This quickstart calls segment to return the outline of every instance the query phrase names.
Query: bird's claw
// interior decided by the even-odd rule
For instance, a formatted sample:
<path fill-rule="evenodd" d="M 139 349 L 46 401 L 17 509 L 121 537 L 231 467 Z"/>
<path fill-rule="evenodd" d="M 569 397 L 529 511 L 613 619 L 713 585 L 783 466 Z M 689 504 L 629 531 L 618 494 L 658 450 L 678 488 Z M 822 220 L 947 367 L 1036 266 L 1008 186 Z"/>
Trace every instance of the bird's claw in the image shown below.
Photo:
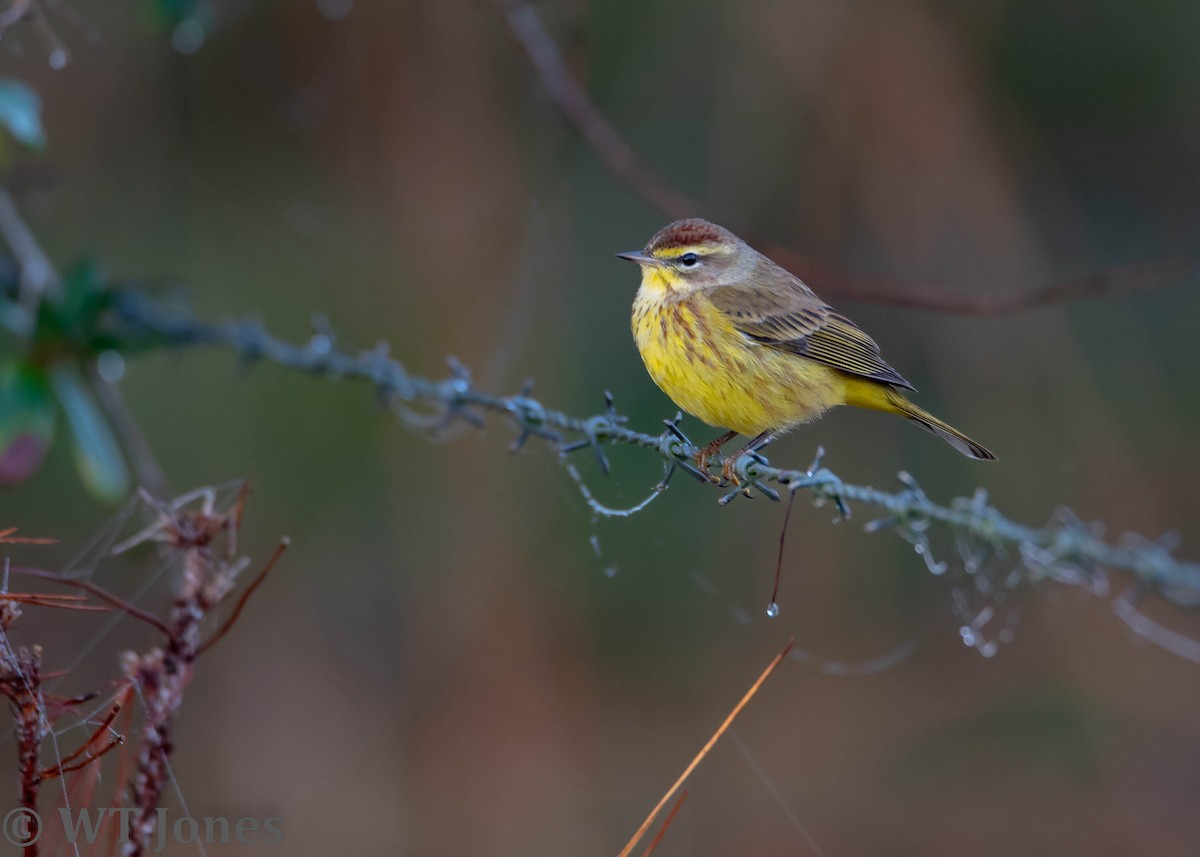
<path fill-rule="evenodd" d="M 710 449 L 711 445 L 697 450 L 694 457 L 698 471 L 711 483 L 718 485 L 725 484 L 726 481 L 710 472 L 708 468 L 710 459 L 716 454 L 716 450 Z"/>
<path fill-rule="evenodd" d="M 733 455 L 726 457 L 722 465 L 722 478 L 719 484 L 726 485 L 731 484 L 736 487 L 741 486 L 742 481 L 737 471 L 737 464 L 744 454 L 744 452 L 738 452 Z"/>
<path fill-rule="evenodd" d="M 744 449 L 725 459 L 722 465 L 722 485 L 732 484 L 733 488 L 718 501 L 724 506 L 740 495 L 749 499 L 754 496 L 751 489 L 756 489 L 764 496 L 773 501 L 778 502 L 780 497 L 778 492 L 761 481 L 752 473 L 747 471 L 752 463 L 767 465 L 767 460 L 754 450 Z"/>

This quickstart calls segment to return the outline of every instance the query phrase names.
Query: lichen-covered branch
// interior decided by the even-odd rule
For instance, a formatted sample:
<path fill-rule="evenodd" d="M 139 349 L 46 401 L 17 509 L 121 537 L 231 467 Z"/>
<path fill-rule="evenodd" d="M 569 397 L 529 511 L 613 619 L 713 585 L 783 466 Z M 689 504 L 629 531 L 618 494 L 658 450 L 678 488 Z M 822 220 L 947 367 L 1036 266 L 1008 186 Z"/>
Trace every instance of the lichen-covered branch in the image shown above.
<path fill-rule="evenodd" d="M 1065 509 L 1044 526 L 1034 527 L 1013 521 L 991 505 L 982 489 L 970 497 L 940 503 L 928 497 L 912 476 L 900 473 L 900 487 L 894 492 L 845 482 L 818 459 L 804 469 L 779 468 L 760 456 L 739 458 L 734 468 L 744 486 L 777 498 L 777 489 L 809 492 L 816 502 L 831 502 L 843 517 L 849 517 L 851 504 L 872 507 L 880 513 L 865 526 L 868 533 L 891 528 L 910 541 L 936 575 L 950 571 L 971 578 L 974 593 L 995 600 L 1020 584 L 1049 579 L 1084 586 L 1098 594 L 1108 594 L 1108 572 L 1124 572 L 1134 587 L 1121 593 L 1125 606 L 1155 594 L 1183 609 L 1200 606 L 1200 564 L 1175 558 L 1172 546 L 1129 535 L 1114 543 L 1102 538 L 1102 528 L 1084 523 Z M 436 380 L 412 374 L 390 355 L 386 344 L 354 354 L 340 349 L 329 326 L 318 323 L 315 335 L 301 345 L 282 341 L 253 320 L 210 322 L 167 311 L 135 289 L 114 294 L 115 337 L 150 349 L 207 345 L 228 348 L 248 363 L 262 361 L 321 377 L 364 380 L 410 425 L 435 433 L 459 419 L 481 425 L 484 411 L 502 414 L 515 428 L 514 451 L 534 436 L 548 441 L 562 454 L 589 447 L 607 473 L 604 445 L 621 444 L 641 448 L 662 463 L 665 475 L 655 488 L 661 492 L 677 469 L 692 474 L 703 487 L 716 487 L 694 469 L 696 448 L 671 420 L 659 434 L 636 431 L 615 409 L 610 396 L 604 412 L 583 418 L 549 408 L 530 396 L 530 384 L 514 395 L 497 395 L 475 388 L 466 369 L 452 360 L 449 377 Z M 956 559 L 952 566 L 935 558 L 941 539 L 949 542 Z M 742 489 L 720 488 L 723 503 L 735 499 Z M 964 636 L 981 630 L 970 622 L 963 627 Z M 716 456 L 711 464 L 718 469 L 724 460 Z M 995 614 L 989 605 L 984 624 Z"/>

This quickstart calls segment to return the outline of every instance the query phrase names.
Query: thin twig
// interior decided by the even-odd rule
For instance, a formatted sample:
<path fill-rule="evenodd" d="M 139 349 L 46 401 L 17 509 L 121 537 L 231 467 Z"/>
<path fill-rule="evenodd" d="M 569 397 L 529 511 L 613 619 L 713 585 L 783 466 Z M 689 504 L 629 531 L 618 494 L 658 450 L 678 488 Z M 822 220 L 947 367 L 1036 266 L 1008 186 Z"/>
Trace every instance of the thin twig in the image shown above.
<path fill-rule="evenodd" d="M 110 612 L 111 608 L 98 605 L 86 604 L 86 596 L 58 595 L 43 593 L 10 593 L 0 593 L 0 602 L 25 604 L 26 605 L 72 610 L 78 612 Z"/>
<path fill-rule="evenodd" d="M 1197 271 L 1197 260 L 1188 256 L 1109 269 L 1077 278 L 1051 282 L 1021 293 L 992 295 L 964 295 L 947 293 L 945 288 L 922 283 L 899 283 L 842 273 L 781 245 L 751 238 L 751 242 L 777 262 L 816 286 L 822 294 L 843 301 L 967 316 L 994 317 L 1101 295 L 1114 295 L 1162 289 L 1191 278 Z M 674 219 L 697 216 L 703 209 L 699 202 L 667 181 L 634 151 L 593 102 L 571 73 L 560 48 L 532 4 L 526 0 L 499 0 L 512 34 L 526 54 L 547 94 L 602 164 L 638 196 Z"/>
<path fill-rule="evenodd" d="M 45 780 L 54 779 L 82 769 L 97 761 L 113 749 L 124 744 L 125 740 L 123 736 L 118 735 L 111 738 L 108 744 L 96 753 L 89 753 L 83 758 L 73 764 L 65 766 L 59 765 L 39 773 L 40 779 Z"/>
<path fill-rule="evenodd" d="M 136 421 L 130 412 L 118 386 L 102 377 L 94 366 L 89 366 L 88 379 L 99 402 L 121 442 L 122 447 L 134 469 L 137 484 L 155 496 L 162 497 L 170 496 L 172 492 L 164 472 Z"/>
<path fill-rule="evenodd" d="M 10 566 L 11 572 L 46 580 L 85 591 L 127 614 L 152 626 L 169 638 L 172 633 L 171 629 L 158 617 L 111 593 L 99 586 L 83 579 L 67 578 L 53 572 L 36 568 L 16 566 Z"/>
<path fill-rule="evenodd" d="M 20 289 L 18 302 L 26 316 L 31 330 L 42 300 L 59 298 L 61 291 L 61 283 L 58 273 L 47 257 L 33 233 L 25 222 L 7 188 L 0 184 L 0 236 L 10 249 L 18 266 Z"/>
<path fill-rule="evenodd" d="M 80 769 L 97 760 L 115 747 L 124 744 L 125 737 L 110 727 L 122 708 L 119 704 L 114 704 L 105 718 L 82 745 L 69 755 L 63 757 L 54 765 L 39 772 L 39 779 L 44 780 L 56 778 Z M 97 753 L 90 752 L 92 748 L 106 731 L 111 733 L 109 743 Z"/>

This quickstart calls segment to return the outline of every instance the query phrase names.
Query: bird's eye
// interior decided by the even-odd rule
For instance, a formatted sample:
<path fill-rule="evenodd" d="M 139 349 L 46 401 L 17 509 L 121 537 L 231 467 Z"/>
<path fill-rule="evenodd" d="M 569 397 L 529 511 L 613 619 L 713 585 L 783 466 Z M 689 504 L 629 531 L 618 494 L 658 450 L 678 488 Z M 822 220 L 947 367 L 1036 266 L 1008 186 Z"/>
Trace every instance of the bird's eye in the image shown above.
<path fill-rule="evenodd" d="M 680 256 L 679 261 L 682 266 L 689 268 L 696 266 L 700 262 L 698 254 L 691 251 Z"/>

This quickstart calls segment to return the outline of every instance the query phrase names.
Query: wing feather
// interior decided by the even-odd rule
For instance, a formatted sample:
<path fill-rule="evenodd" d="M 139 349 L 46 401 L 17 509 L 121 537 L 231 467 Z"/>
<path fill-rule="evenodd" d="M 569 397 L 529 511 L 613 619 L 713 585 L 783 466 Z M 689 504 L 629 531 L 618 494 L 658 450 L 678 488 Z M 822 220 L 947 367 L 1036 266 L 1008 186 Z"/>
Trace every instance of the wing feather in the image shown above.
<path fill-rule="evenodd" d="M 737 285 L 721 286 L 708 291 L 713 304 L 729 317 L 736 329 L 763 345 L 812 359 L 839 370 L 911 390 L 913 386 L 881 358 L 878 344 L 849 319 L 826 305 L 800 280 L 763 257 L 755 275 L 756 287 L 752 289 Z"/>

